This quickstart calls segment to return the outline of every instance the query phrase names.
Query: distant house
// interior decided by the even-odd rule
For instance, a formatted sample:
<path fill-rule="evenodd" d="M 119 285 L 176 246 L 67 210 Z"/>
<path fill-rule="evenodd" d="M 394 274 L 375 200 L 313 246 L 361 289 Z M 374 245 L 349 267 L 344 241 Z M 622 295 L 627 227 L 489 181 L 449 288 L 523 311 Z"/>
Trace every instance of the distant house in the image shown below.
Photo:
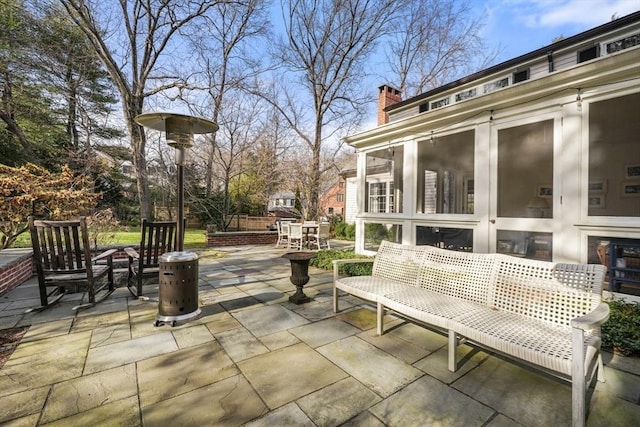
<path fill-rule="evenodd" d="M 356 250 L 362 253 L 374 253 L 381 238 L 412 244 L 429 244 L 459 250 L 481 252 L 502 252 L 523 257 L 557 261 L 598 262 L 596 246 L 618 238 L 640 244 L 640 53 L 640 11 L 494 66 L 403 101 L 398 90 L 386 85 L 379 88 L 378 127 L 345 138 L 346 142 L 357 150 L 355 206 Z M 345 217 L 349 217 L 349 184 Z"/>
<path fill-rule="evenodd" d="M 295 194 L 292 192 L 276 192 L 269 198 L 268 205 L 268 214 L 278 217 L 295 217 Z"/>
<path fill-rule="evenodd" d="M 319 199 L 319 206 L 322 216 L 327 217 L 340 216 L 344 216 L 345 204 L 346 181 L 339 175 L 339 180 L 326 191 L 322 195 Z"/>

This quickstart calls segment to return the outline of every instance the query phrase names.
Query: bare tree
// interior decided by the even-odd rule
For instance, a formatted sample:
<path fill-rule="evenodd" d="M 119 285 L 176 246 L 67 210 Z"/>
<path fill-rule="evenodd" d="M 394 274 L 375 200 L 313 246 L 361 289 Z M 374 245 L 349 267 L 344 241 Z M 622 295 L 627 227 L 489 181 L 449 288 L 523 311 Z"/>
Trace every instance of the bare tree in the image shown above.
<path fill-rule="evenodd" d="M 482 16 L 474 17 L 469 3 L 463 0 L 433 0 L 426 2 L 419 0 L 410 0 L 404 4 L 393 25 L 396 30 L 390 38 L 386 54 L 392 77 L 388 81 L 393 82 L 400 91 L 408 97 L 414 96 L 487 66 L 496 56 L 496 52 L 488 52 L 480 35 L 483 20 Z"/>
<path fill-rule="evenodd" d="M 216 203 L 211 203 L 211 197 L 198 197 L 197 193 L 190 194 L 189 201 L 193 211 L 198 212 L 200 216 L 212 218 L 220 229 L 227 230 L 234 214 L 241 212 L 241 207 L 236 202 L 241 199 L 237 190 L 241 187 L 239 183 L 247 173 L 249 169 L 247 162 L 254 163 L 256 149 L 264 133 L 264 122 L 259 119 L 263 116 L 264 104 L 259 102 L 250 102 L 248 94 L 239 91 L 229 93 L 229 99 L 225 104 L 225 108 L 220 111 L 219 118 L 225 125 L 220 127 L 217 135 L 213 159 L 214 185 L 217 194 Z M 197 151 L 192 158 L 199 157 Z M 193 150 L 201 150 L 197 145 Z"/>
<path fill-rule="evenodd" d="M 285 39 L 275 44 L 275 58 L 288 74 L 274 91 L 263 96 L 281 113 L 285 120 L 311 152 L 308 177 L 309 217 L 318 217 L 318 200 L 321 178 L 321 156 L 323 144 L 329 139 L 333 139 L 356 128 L 364 115 L 364 106 L 368 100 L 360 85 L 367 73 L 364 66 L 377 41 L 386 33 L 388 16 L 392 16 L 400 3 L 394 0 L 281 0 L 285 34 Z"/>
<path fill-rule="evenodd" d="M 131 145 L 137 180 L 137 187 L 142 217 L 151 217 L 149 186 L 145 151 L 146 139 L 144 129 L 135 122 L 135 117 L 142 113 L 145 101 L 149 97 L 169 89 L 178 88 L 185 84 L 177 76 L 165 73 L 165 65 L 171 61 L 172 41 L 179 36 L 179 32 L 198 19 L 203 17 L 218 2 L 209 0 L 194 0 L 186 2 L 153 1 L 149 0 L 120 0 L 117 7 L 113 3 L 100 0 L 59 0 L 75 24 L 85 33 L 110 76 L 120 94 L 124 119 L 131 138 Z"/>
<path fill-rule="evenodd" d="M 262 53 L 255 47 L 261 45 L 268 32 L 268 11 L 269 4 L 267 0 L 248 0 L 240 2 L 223 2 L 214 6 L 206 18 L 190 28 L 188 36 L 195 57 L 194 64 L 195 71 L 190 74 L 186 85 L 174 97 L 185 102 L 191 111 L 199 115 L 209 117 L 221 126 L 225 126 L 220 120 L 220 112 L 224 107 L 224 103 L 228 92 L 240 90 L 264 71 L 261 65 Z M 213 172 L 215 152 L 216 133 L 208 139 L 210 145 L 205 155 L 207 160 L 205 181 L 206 185 L 206 195 L 210 197 L 213 186 Z"/>

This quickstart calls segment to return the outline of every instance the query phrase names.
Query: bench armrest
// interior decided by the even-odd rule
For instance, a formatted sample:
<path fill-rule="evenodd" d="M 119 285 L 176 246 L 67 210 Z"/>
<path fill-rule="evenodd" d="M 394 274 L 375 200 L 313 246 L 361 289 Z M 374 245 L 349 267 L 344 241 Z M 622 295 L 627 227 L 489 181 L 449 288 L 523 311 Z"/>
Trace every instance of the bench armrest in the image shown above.
<path fill-rule="evenodd" d="M 140 258 L 138 253 L 135 249 L 130 247 L 125 247 L 124 250 L 128 256 L 128 257 L 136 259 Z"/>
<path fill-rule="evenodd" d="M 351 259 L 340 259 L 332 261 L 333 265 L 333 281 L 337 280 L 339 275 L 339 269 L 340 265 L 360 263 L 373 263 L 375 259 L 371 258 L 353 258 Z"/>
<path fill-rule="evenodd" d="M 114 253 L 115 253 L 119 250 L 116 249 L 110 249 L 108 250 L 103 252 L 96 256 L 91 259 L 92 263 L 96 263 L 95 262 L 106 258 L 107 259 L 111 259 Z"/>
<path fill-rule="evenodd" d="M 571 327 L 586 330 L 590 330 L 601 325 L 609 319 L 609 308 L 608 304 L 604 303 L 600 303 L 594 310 L 590 312 L 583 316 L 578 317 L 571 320 Z"/>

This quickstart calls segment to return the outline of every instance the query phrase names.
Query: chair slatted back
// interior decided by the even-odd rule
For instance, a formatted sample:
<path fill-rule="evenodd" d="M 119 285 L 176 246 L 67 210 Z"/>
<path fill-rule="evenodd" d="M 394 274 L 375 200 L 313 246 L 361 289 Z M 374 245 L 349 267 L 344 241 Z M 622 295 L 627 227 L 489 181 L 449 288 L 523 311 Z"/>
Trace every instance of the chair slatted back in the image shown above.
<path fill-rule="evenodd" d="M 289 238 L 294 239 L 301 239 L 303 236 L 302 224 L 298 223 L 293 223 L 289 224 Z"/>
<path fill-rule="evenodd" d="M 85 219 L 61 221 L 36 220 L 30 217 L 29 225 L 36 266 L 39 274 L 60 273 L 76 273 L 91 270 L 91 254 L 86 223 Z"/>
<path fill-rule="evenodd" d="M 140 246 L 140 262 L 146 267 L 155 267 L 159 266 L 159 260 L 162 255 L 167 252 L 171 252 L 177 250 L 177 241 L 176 237 L 177 223 L 174 221 L 168 221 L 154 222 L 143 220 L 142 225 L 142 234 Z"/>
<path fill-rule="evenodd" d="M 320 223 L 318 227 L 318 236 L 325 239 L 330 237 L 330 224 L 328 223 Z"/>

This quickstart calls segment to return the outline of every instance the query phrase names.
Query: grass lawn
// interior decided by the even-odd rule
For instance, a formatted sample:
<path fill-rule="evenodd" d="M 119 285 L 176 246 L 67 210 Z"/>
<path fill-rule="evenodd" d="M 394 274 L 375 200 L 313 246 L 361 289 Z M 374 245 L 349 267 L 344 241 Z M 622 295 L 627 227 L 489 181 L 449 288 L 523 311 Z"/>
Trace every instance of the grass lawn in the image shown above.
<path fill-rule="evenodd" d="M 132 231 L 126 231 L 125 230 L 116 232 L 102 243 L 107 244 L 138 245 L 141 239 L 140 230 Z M 185 229 L 184 249 L 189 249 L 206 248 L 206 231 L 197 229 Z M 22 247 L 31 247 L 30 235 L 27 231 L 19 236 L 13 247 L 19 248 Z"/>

